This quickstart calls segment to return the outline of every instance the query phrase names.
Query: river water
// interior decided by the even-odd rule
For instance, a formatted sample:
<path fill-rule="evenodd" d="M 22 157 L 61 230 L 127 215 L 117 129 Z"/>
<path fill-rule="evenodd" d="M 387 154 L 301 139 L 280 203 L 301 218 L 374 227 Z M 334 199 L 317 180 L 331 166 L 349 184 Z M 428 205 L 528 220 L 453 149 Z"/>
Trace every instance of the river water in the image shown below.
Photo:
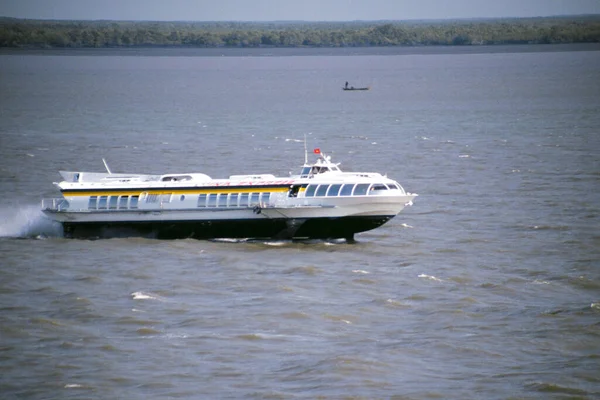
<path fill-rule="evenodd" d="M 500 399 L 597 398 L 600 394 L 600 56 L 599 48 L 529 46 L 475 51 L 430 50 L 403 52 L 372 50 L 246 50 L 7 52 L 0 54 L 0 277 L 0 397 L 8 399 L 291 398 Z M 39 211 L 41 197 L 57 197 L 58 170 L 102 171 L 105 157 L 113 172 L 202 172 L 217 178 L 242 173 L 296 173 L 304 158 L 304 135 L 310 148 L 319 147 L 345 170 L 383 172 L 420 196 L 402 213 L 383 227 L 356 236 L 357 242 L 269 242 L 121 239 L 87 241 L 62 239 L 60 227 L 45 219 Z M 344 81 L 356 86 L 371 86 L 371 91 L 342 92 Z"/>

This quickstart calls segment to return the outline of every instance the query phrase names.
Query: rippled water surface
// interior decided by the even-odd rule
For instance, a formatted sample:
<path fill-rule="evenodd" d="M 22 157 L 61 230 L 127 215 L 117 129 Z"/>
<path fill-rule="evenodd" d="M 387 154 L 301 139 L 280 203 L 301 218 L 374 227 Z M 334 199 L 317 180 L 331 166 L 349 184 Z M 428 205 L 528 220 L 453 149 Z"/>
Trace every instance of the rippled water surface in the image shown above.
<path fill-rule="evenodd" d="M 9 399 L 124 398 L 258 398 L 534 399 L 599 398 L 600 386 L 600 52 L 538 47 L 530 52 L 507 48 L 495 53 L 414 52 L 401 54 L 335 52 L 307 54 L 275 50 L 219 54 L 137 52 L 13 53 L 0 55 L 0 261 L 0 397 Z M 60 169 L 101 171 L 104 156 L 114 172 L 203 172 L 217 178 L 245 172 L 288 174 L 303 163 L 303 135 L 348 170 L 385 172 L 419 197 L 403 213 L 379 229 L 356 236 L 358 242 L 270 242 L 120 239 L 90 241 L 62 239 L 60 229 L 39 213 L 39 199 L 58 195 L 53 184 Z M 343 82 L 372 88 L 365 92 L 342 92 Z"/>

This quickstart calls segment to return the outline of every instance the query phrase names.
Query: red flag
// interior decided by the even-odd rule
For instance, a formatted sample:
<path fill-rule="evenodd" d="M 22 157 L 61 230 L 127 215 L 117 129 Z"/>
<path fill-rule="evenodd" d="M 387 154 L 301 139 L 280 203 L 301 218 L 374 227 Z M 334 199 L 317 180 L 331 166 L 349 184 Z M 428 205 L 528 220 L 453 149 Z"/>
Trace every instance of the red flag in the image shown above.
<path fill-rule="evenodd" d="M 315 154 L 319 154 L 321 153 L 320 148 L 315 148 L 314 151 Z"/>

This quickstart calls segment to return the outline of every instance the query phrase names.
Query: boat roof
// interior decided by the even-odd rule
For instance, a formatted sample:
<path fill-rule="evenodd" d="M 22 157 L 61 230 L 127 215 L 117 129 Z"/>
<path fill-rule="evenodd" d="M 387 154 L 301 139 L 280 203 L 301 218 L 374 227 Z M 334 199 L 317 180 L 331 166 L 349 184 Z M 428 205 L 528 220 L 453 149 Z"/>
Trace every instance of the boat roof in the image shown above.
<path fill-rule="evenodd" d="M 87 186 L 105 186 L 122 186 L 144 183 L 152 186 L 175 185 L 195 185 L 204 186 L 212 183 L 217 184 L 238 185 L 308 183 L 312 181 L 324 181 L 329 180 L 342 181 L 355 180 L 364 181 L 374 179 L 389 181 L 387 177 L 375 172 L 343 172 L 339 167 L 340 163 L 331 162 L 331 157 L 315 149 L 319 157 L 312 163 L 305 161 L 299 174 L 282 177 L 271 174 L 254 174 L 232 175 L 227 179 L 214 179 L 204 173 L 171 173 L 159 175 L 153 174 L 135 174 L 113 173 L 107 168 L 107 172 L 60 171 L 63 181 L 56 184 L 62 187 Z"/>

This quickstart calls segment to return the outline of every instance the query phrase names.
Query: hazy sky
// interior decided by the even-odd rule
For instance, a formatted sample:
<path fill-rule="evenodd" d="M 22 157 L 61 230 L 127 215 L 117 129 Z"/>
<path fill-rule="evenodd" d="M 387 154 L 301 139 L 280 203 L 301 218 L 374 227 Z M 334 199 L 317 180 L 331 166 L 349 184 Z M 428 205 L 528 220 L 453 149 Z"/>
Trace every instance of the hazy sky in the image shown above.
<path fill-rule="evenodd" d="M 302 20 L 312 21 L 389 20 L 466 18 L 491 17 L 523 17 L 580 14 L 600 14 L 600 0 L 0 0 L 0 16 L 42 19 L 100 19 L 133 20 L 244 21 Z"/>

